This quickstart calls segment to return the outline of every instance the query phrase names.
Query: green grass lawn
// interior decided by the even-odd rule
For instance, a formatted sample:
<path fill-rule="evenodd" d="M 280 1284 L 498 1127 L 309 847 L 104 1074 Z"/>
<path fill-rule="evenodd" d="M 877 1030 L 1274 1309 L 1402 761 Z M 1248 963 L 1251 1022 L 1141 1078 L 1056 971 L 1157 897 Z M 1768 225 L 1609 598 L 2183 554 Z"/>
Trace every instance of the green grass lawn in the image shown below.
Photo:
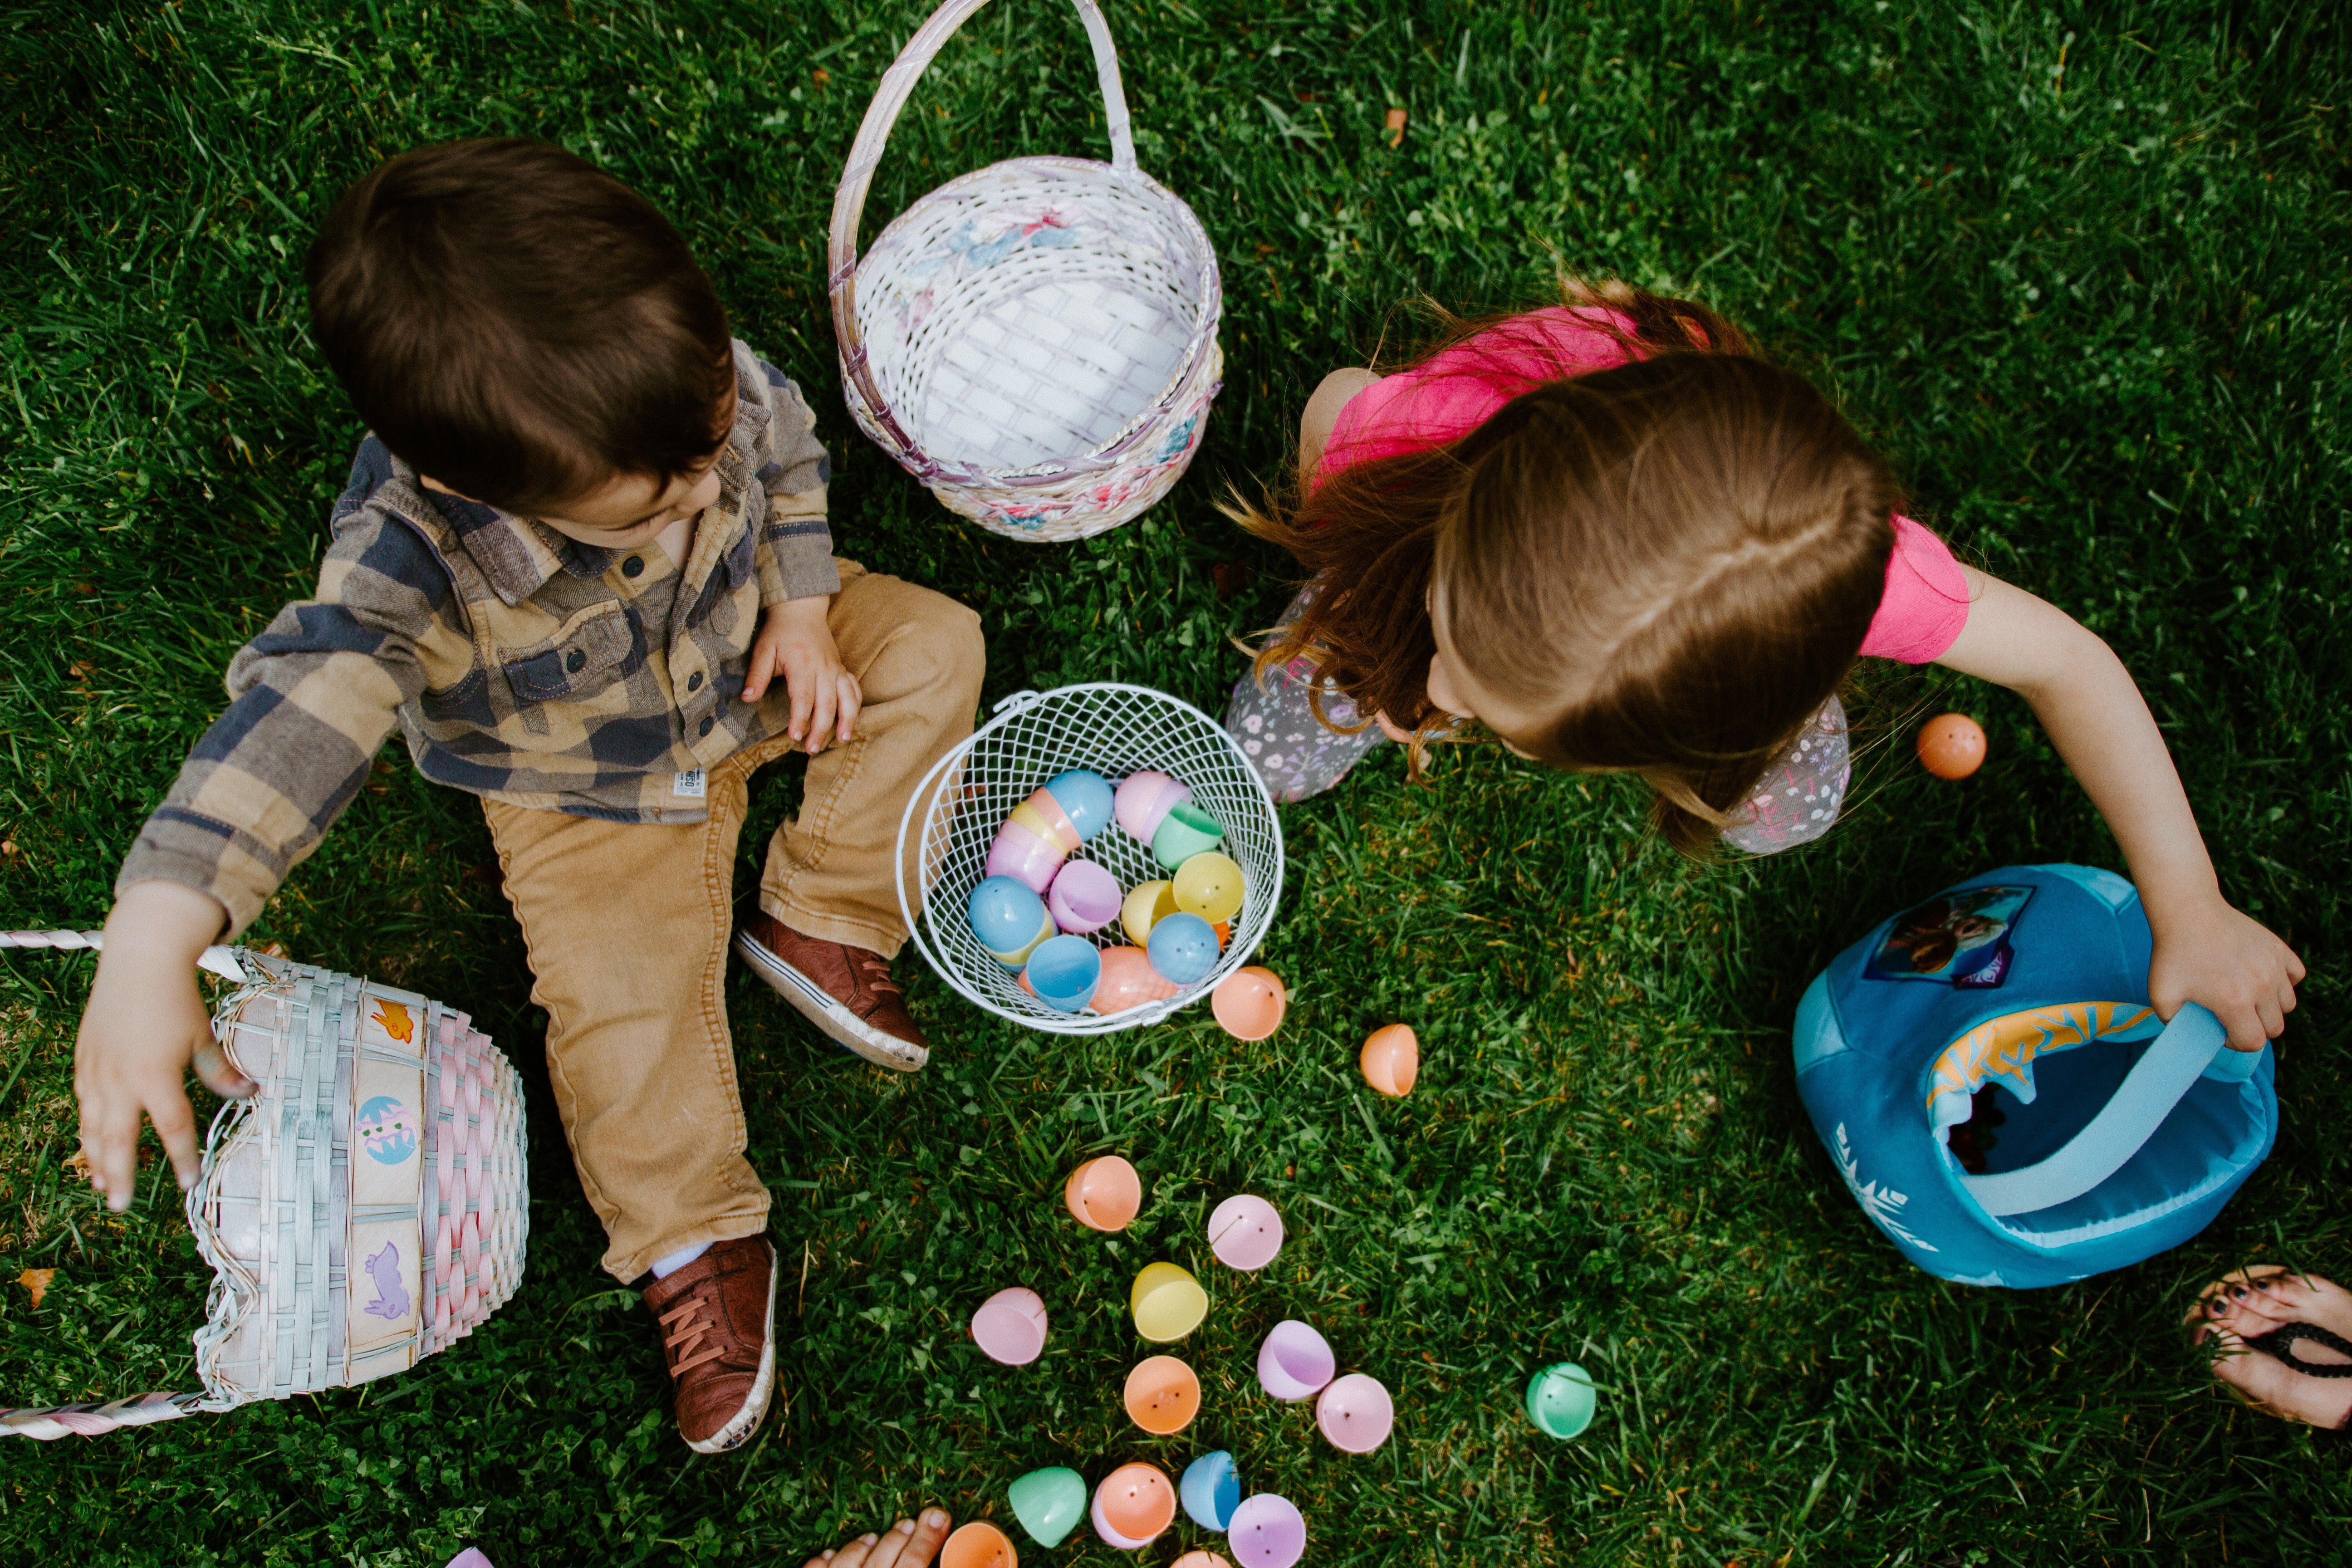
<path fill-rule="evenodd" d="M 1219 709 L 1242 661 L 1224 640 L 1272 619 L 1286 570 L 1214 512 L 1217 488 L 1274 476 L 1314 379 L 1411 329 L 1395 307 L 1422 291 L 1463 309 L 1538 300 L 1552 261 L 1701 296 L 1837 392 L 1962 553 L 2063 605 L 2116 645 L 2165 724 L 2231 896 L 2298 944 L 2313 973 L 2281 1056 L 2278 1151 L 2204 1237 L 2145 1266 L 2031 1295 L 1945 1286 L 1906 1265 L 1848 1199 L 1795 1100 L 1787 1028 L 1806 979 L 1878 917 L 1961 876 L 2014 860 L 2121 861 L 2019 701 L 1953 676 L 1880 674 L 1856 711 L 1872 734 L 1849 818 L 1826 842 L 1772 861 L 1694 869 L 1643 836 L 1641 788 L 1457 750 L 1416 787 L 1391 750 L 1330 796 L 1286 812 L 1290 880 L 1263 958 L 1291 983 L 1290 1020 L 1270 1042 L 1239 1046 L 1196 1010 L 1151 1031 L 1066 1042 L 984 1018 L 905 960 L 936 1054 L 912 1080 L 850 1063 L 739 971 L 730 994 L 753 1142 L 788 1274 L 781 1404 L 747 1452 L 698 1460 L 674 1436 L 650 1321 L 607 1277 L 548 1099 L 521 952 L 474 803 L 419 781 L 396 751 L 251 936 L 467 1006 L 523 1066 L 533 1097 L 532 1250 L 523 1290 L 488 1328 L 403 1379 L 92 1442 L 0 1444 L 0 1555 L 13 1562 L 426 1564 L 476 1542 L 499 1564 L 789 1561 L 930 1500 L 1003 1519 L 1018 1473 L 1233 1449 L 1246 1483 L 1302 1505 L 1318 1563 L 2352 1563 L 2344 1458 L 2216 1396 L 2174 1324 L 2197 1285 L 2251 1257 L 2352 1277 L 2345 1001 L 2352 277 L 2352 38 L 2338 4 L 2083 5 L 1111 0 L 1142 164 L 1193 204 L 1225 264 L 1227 382 L 1192 476 L 1153 516 L 1081 546 L 1026 548 L 961 525 L 856 435 L 842 406 L 823 289 L 824 219 L 854 126 L 921 0 L 22 3 L 0 13 L 0 926 L 96 924 L 121 851 L 214 712 L 232 650 L 310 582 L 358 427 L 307 339 L 299 259 L 326 205 L 374 160 L 421 142 L 492 132 L 555 138 L 648 192 L 692 237 L 747 338 L 806 386 L 837 463 L 835 526 L 844 553 L 956 593 L 987 618 L 990 694 L 1116 676 Z M 0 1402 L 28 1405 L 188 1386 L 206 1280 L 156 1159 L 139 1210 L 110 1218 L 72 1173 L 71 1041 L 89 961 L 14 955 L 0 980 Z M 1014 152 L 1102 153 L 1082 36 L 1061 0 L 1001 0 L 950 46 L 898 129 L 866 230 L 946 176 Z M 1184 1350 L 1208 1393 L 1191 1433 L 1145 1439 L 1119 1414 L 1127 1280 L 1155 1256 L 1201 1264 L 1215 1304 Z M 1306 1316 L 1398 1396 L 1397 1438 L 1349 1459 L 1254 1388 L 1255 1342 L 1279 1316 Z M 1067 1166 L 1116 1149 L 1147 1174 L 1144 1217 L 1117 1240 L 1077 1235 L 1056 1199 Z M 1201 1242 L 1207 1207 L 1245 1187 L 1281 1207 L 1294 1239 L 1264 1278 L 1216 1270 Z M 1052 1302 L 1049 1353 L 1020 1373 L 984 1362 L 963 1330 L 982 1296 L 1021 1280 Z M 1580 1442 L 1541 1438 L 1515 1407 L 1532 1369 L 1573 1356 L 1606 1383 L 1603 1415 Z M 1907 758 L 1909 723 L 1947 705 L 1985 720 L 1992 760 L 1965 784 L 1930 781 Z M 1351 1065 L 1367 1027 L 1402 1018 L 1422 1030 L 1427 1066 L 1409 1100 L 1374 1103 Z M 780 773 L 757 805 L 752 847 L 797 795 Z M 1119 1560 L 1076 1537 L 1049 1563 Z M 22 1269 L 58 1271 L 36 1310 Z M 1255 568 L 1222 597 L 1213 567 Z"/>

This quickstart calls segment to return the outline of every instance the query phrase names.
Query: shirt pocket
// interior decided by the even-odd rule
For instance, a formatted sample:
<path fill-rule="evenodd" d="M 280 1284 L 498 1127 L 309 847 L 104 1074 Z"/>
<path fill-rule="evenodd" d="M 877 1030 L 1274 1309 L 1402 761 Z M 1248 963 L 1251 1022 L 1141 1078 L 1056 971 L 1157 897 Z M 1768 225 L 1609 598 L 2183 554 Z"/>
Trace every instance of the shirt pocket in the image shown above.
<path fill-rule="evenodd" d="M 635 637 L 630 616 L 622 604 L 611 603 L 587 608 L 572 616 L 550 640 L 504 656 L 500 665 L 519 703 L 527 705 L 589 699 L 631 672 L 635 663 Z"/>

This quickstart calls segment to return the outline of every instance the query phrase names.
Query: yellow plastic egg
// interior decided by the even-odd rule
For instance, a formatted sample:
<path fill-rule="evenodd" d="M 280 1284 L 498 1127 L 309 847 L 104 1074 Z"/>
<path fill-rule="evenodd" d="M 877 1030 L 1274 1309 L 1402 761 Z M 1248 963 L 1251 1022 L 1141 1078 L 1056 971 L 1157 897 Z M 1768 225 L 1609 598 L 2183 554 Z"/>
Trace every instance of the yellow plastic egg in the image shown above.
<path fill-rule="evenodd" d="M 1242 908 L 1246 885 L 1239 864 L 1222 853 L 1209 851 L 1191 856 L 1178 869 L 1171 885 L 1176 908 L 1197 915 L 1213 924 L 1231 920 Z"/>
<path fill-rule="evenodd" d="M 1129 942 L 1139 947 L 1147 945 L 1150 928 L 1160 920 L 1178 911 L 1171 881 L 1150 880 L 1140 884 L 1129 892 L 1123 902 L 1122 921 L 1124 931 Z"/>
<path fill-rule="evenodd" d="M 1203 1289 L 1190 1272 L 1172 1263 L 1152 1262 L 1140 1271 L 1132 1287 L 1130 1306 L 1139 1333 L 1148 1341 L 1163 1342 L 1182 1338 L 1199 1325 L 1206 1314 L 1208 1300 Z"/>

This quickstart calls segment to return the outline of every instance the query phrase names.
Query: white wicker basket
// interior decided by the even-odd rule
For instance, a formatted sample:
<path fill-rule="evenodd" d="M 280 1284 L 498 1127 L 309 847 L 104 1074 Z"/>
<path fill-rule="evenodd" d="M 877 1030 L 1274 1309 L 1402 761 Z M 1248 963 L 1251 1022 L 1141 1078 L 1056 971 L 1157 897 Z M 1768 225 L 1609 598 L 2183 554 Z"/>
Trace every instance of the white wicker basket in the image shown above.
<path fill-rule="evenodd" d="M 1116 51 L 1095 0 L 1074 0 L 1095 55 L 1113 155 L 1110 164 L 1055 156 L 1000 161 L 933 190 L 889 223 L 861 260 L 856 232 L 874 171 L 913 86 L 941 46 L 987 0 L 947 0 L 909 40 L 882 79 L 859 130 L 833 205 L 828 279 L 846 399 L 860 427 L 954 511 L 1011 538 L 1044 542 L 1079 540 L 1133 519 L 1162 497 L 1190 464 L 1222 376 L 1220 274 L 1205 231 L 1184 203 L 1137 169 Z"/>
<path fill-rule="evenodd" d="M 950 986 L 979 1006 L 1036 1029 L 1065 1034 L 1102 1034 L 1158 1022 L 1206 994 L 1226 975 L 1245 964 L 1270 925 L 1284 883 L 1283 841 L 1275 806 L 1255 768 L 1221 725 L 1196 708 L 1152 689 L 1117 683 L 1095 683 L 1014 694 L 997 704 L 995 717 L 935 765 L 916 790 L 903 816 L 898 841 L 898 888 L 902 914 L 924 958 Z M 1217 966 L 1205 980 L 1169 998 L 1108 1016 L 1059 1013 L 1019 987 L 1018 977 L 983 949 L 966 920 L 966 900 L 982 877 L 990 844 L 1013 808 L 1055 774 L 1070 768 L 1090 768 L 1113 780 L 1141 768 L 1162 771 L 1190 786 L 1193 802 L 1220 823 L 1225 851 L 1243 868 L 1246 895 Z M 1125 889 L 1169 876 L 1142 844 L 1114 825 L 1074 856 L 1104 865 Z M 1116 921 L 1092 940 L 1105 948 L 1123 941 Z"/>
<path fill-rule="evenodd" d="M 212 1124 L 185 1209 L 200 1253 L 215 1270 L 205 1324 L 193 1337 L 203 1394 L 147 1394 L 103 1405 L 0 1411 L 0 1435 L 83 1435 L 370 1381 L 403 1370 L 467 1335 L 514 1293 L 523 1268 L 529 1227 L 523 1095 L 518 1072 L 465 1016 L 415 993 L 241 949 L 213 949 L 205 966 L 245 982 L 216 1011 L 214 1030 L 232 1062 L 259 1087 L 251 1098 L 225 1104 Z M 0 946 L 96 947 L 97 932 L 5 932 Z"/>

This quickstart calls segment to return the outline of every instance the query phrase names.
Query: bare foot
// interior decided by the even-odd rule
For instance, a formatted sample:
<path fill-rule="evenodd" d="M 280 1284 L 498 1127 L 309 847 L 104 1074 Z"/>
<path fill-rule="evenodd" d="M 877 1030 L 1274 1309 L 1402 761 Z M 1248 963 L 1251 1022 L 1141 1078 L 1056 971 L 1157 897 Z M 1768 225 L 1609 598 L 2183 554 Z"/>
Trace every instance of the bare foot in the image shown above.
<path fill-rule="evenodd" d="M 2352 1292 L 2329 1281 L 2273 1265 L 2235 1272 L 2208 1288 L 2183 1321 L 2194 1323 L 2193 1342 L 2212 1342 L 2221 1352 L 2213 1363 L 2213 1373 L 2255 1409 L 2289 1420 L 2332 1429 L 2346 1428 L 2352 1420 L 2352 1377 L 2321 1378 L 2298 1371 L 2273 1355 L 2244 1348 L 2244 1341 L 2273 1332 L 2288 1323 L 2303 1322 L 2352 1342 Z M 2304 1338 L 2294 1342 L 2288 1352 L 2309 1365 L 2352 1366 L 2352 1357 Z"/>
<path fill-rule="evenodd" d="M 919 1520 L 900 1520 L 895 1527 L 879 1536 L 870 1533 L 808 1560 L 803 1568 L 928 1568 L 948 1534 L 950 1519 L 945 1510 L 936 1508 L 925 1510 Z"/>

